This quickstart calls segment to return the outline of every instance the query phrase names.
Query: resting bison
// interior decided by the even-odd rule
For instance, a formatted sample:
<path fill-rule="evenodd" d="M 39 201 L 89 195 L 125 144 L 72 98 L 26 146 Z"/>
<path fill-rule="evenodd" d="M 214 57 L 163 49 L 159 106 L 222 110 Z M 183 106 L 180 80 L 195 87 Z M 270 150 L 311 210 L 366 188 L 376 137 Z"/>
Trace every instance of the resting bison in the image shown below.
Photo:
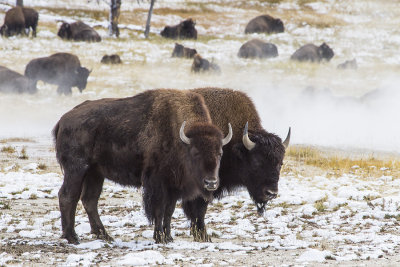
<path fill-rule="evenodd" d="M 276 197 L 278 192 L 278 184 L 283 158 L 290 139 L 290 130 L 284 142 L 276 135 L 268 132 L 262 128 L 259 116 L 251 99 L 244 93 L 228 89 L 208 88 L 190 90 L 203 96 L 210 113 L 213 123 L 218 126 L 225 125 L 228 121 L 232 123 L 233 129 L 233 136 L 231 142 L 223 148 L 223 156 L 221 161 L 220 176 L 220 186 L 214 193 L 214 197 L 221 198 L 225 192 L 230 191 L 242 186 L 246 187 L 251 197 L 255 202 L 259 213 L 262 213 L 268 201 Z M 207 209 L 208 201 L 201 198 L 198 198 L 192 201 L 183 201 L 183 208 L 186 215 L 191 221 L 191 231 L 196 241 L 211 241 L 207 234 L 204 222 L 204 217 Z"/>
<path fill-rule="evenodd" d="M 228 122 L 222 129 L 229 127 L 229 134 L 224 138 L 220 129 L 212 124 L 208 110 L 202 97 L 194 92 L 162 89 L 158 90 L 150 90 L 132 97 L 119 99 L 103 99 L 84 102 L 62 116 L 53 131 L 57 158 L 64 173 L 64 181 L 59 193 L 59 199 L 63 236 L 71 243 L 79 243 L 74 228 L 76 206 L 80 198 L 88 215 L 92 231 L 97 237 L 109 240 L 113 239 L 107 234 L 99 216 L 97 206 L 105 177 L 120 184 L 138 187 L 143 186 L 143 199 L 145 213 L 149 220 L 155 223 L 154 236 L 156 243 L 164 243 L 173 241 L 170 230 L 171 217 L 178 199 L 190 200 L 198 197 L 209 200 L 219 184 L 218 174 L 223 145 L 227 144 L 232 136 L 232 130 Z"/>
<path fill-rule="evenodd" d="M 196 49 L 193 49 L 185 47 L 183 45 L 176 43 L 174 49 L 172 53 L 172 57 L 178 57 L 193 58 L 197 52 Z"/>
<path fill-rule="evenodd" d="M 86 68 L 81 66 L 80 62 L 77 56 L 69 53 L 57 53 L 48 57 L 44 57 L 31 60 L 25 68 L 25 76 L 31 79 L 36 88 L 37 81 L 41 80 L 48 83 L 58 85 L 57 92 L 60 94 L 71 95 L 72 93 L 71 87 L 77 87 L 81 93 L 86 87 L 88 78 L 90 71 Z"/>
<path fill-rule="evenodd" d="M 221 73 L 221 69 L 220 68 L 217 64 L 210 62 L 206 59 L 202 58 L 199 54 L 195 54 L 191 69 L 192 72 L 207 72 L 209 71 L 217 73 Z"/>
<path fill-rule="evenodd" d="M 38 18 L 39 16 L 37 11 L 31 8 L 21 7 L 17 6 L 17 7 L 12 8 L 6 12 L 4 23 L 0 30 L 0 34 L 8 37 L 13 35 L 22 34 L 26 34 L 25 29 L 29 32 L 30 28 L 32 28 L 32 36 L 36 38 L 36 30 L 38 23 Z"/>
<path fill-rule="evenodd" d="M 258 39 L 253 39 L 243 44 L 240 48 L 238 53 L 238 57 L 245 58 L 266 58 L 277 57 L 278 55 L 278 51 L 277 46 L 271 43 L 268 43 Z"/>
<path fill-rule="evenodd" d="M 319 47 L 313 44 L 307 44 L 301 47 L 297 50 L 295 52 L 291 57 L 292 60 L 301 61 L 321 62 L 323 60 L 329 61 L 334 55 L 334 53 L 332 49 L 325 43 L 324 43 L 319 46 Z"/>
<path fill-rule="evenodd" d="M 352 69 L 356 70 L 358 67 L 356 59 L 355 58 L 352 60 L 348 60 L 342 63 L 337 66 L 337 69 Z"/>
<path fill-rule="evenodd" d="M 93 28 L 86 24 L 81 21 L 76 21 L 78 22 L 70 23 L 72 24 L 65 22 L 60 26 L 60 28 L 58 32 L 58 36 L 63 39 L 78 41 L 96 42 L 100 42 L 101 41 L 101 37 L 100 36 Z"/>
<path fill-rule="evenodd" d="M 119 56 L 120 55 L 115 54 L 111 54 L 113 55 L 104 55 L 101 60 L 101 63 L 108 64 L 121 64 L 122 62 Z"/>
<path fill-rule="evenodd" d="M 279 33 L 284 32 L 284 27 L 283 23 L 280 19 L 276 19 L 268 15 L 261 15 L 257 17 L 252 19 L 247 25 L 245 29 L 245 33 L 247 34 L 252 33 Z"/>
<path fill-rule="evenodd" d="M 190 18 L 186 20 L 185 20 L 174 26 L 165 26 L 165 28 L 161 31 L 160 35 L 166 38 L 177 39 L 197 39 L 197 31 L 195 28 L 195 22 Z"/>
<path fill-rule="evenodd" d="M 30 93 L 32 94 L 37 92 L 36 88 L 30 80 L 26 77 L 14 71 L 2 66 L 0 66 L 0 92 L 11 93 Z"/>

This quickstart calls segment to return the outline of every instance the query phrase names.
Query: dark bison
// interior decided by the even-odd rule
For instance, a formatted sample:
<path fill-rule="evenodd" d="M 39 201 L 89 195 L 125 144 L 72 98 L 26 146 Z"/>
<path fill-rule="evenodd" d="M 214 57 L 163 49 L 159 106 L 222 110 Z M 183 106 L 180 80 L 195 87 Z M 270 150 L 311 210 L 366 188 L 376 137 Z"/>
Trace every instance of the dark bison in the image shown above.
<path fill-rule="evenodd" d="M 72 24 L 65 22 L 60 26 L 60 28 L 58 32 L 58 36 L 63 39 L 69 40 L 80 41 L 94 42 L 98 42 L 102 41 L 100 36 L 93 28 L 86 24 L 81 21 L 76 21 L 78 22 L 70 23 Z"/>
<path fill-rule="evenodd" d="M 196 54 L 194 57 L 191 69 L 192 72 L 209 72 L 209 71 L 217 73 L 221 73 L 221 69 L 220 68 L 217 64 L 210 62 L 206 59 L 202 58 L 199 54 Z"/>
<path fill-rule="evenodd" d="M 8 37 L 14 35 L 21 34 L 25 34 L 29 33 L 31 27 L 32 29 L 32 36 L 36 38 L 36 27 L 37 29 L 39 15 L 37 11 L 31 8 L 21 7 L 17 6 L 7 11 L 5 17 L 3 26 L 0 29 L 0 34 Z M 27 32 L 24 30 L 27 29 Z"/>
<path fill-rule="evenodd" d="M 101 63 L 108 64 L 121 64 L 122 62 L 119 56 L 120 55 L 115 54 L 111 54 L 113 55 L 104 55 L 101 60 Z"/>
<path fill-rule="evenodd" d="M 195 22 L 190 18 L 181 22 L 177 25 L 173 26 L 165 26 L 165 28 L 161 31 L 160 35 L 166 38 L 177 39 L 197 39 L 197 31 L 195 28 Z"/>
<path fill-rule="evenodd" d="M 81 93 L 86 88 L 88 76 L 89 76 L 90 72 L 87 68 L 81 66 L 80 62 L 77 56 L 69 53 L 57 53 L 47 57 L 37 58 L 30 61 L 25 69 L 25 76 L 31 79 L 36 88 L 37 81 L 41 80 L 48 83 L 58 85 L 57 92 L 60 94 L 71 95 L 72 93 L 71 87 L 77 87 Z"/>
<path fill-rule="evenodd" d="M 334 53 L 332 49 L 325 43 L 324 43 L 319 46 L 319 47 L 313 44 L 307 44 L 301 47 L 297 50 L 294 53 L 291 57 L 292 60 L 301 61 L 321 62 L 323 60 L 329 61 L 334 55 Z"/>
<path fill-rule="evenodd" d="M 189 58 L 193 58 L 197 52 L 196 49 L 193 49 L 185 47 L 183 45 L 176 43 L 174 49 L 172 53 L 172 57 L 180 57 Z"/>
<path fill-rule="evenodd" d="M 219 174 L 220 176 L 220 186 L 214 193 L 214 197 L 221 198 L 225 192 L 229 192 L 234 190 L 239 187 L 245 186 L 256 205 L 259 213 L 263 212 L 268 201 L 276 197 L 278 193 L 278 182 L 285 152 L 290 140 L 290 129 L 285 141 L 282 142 L 281 138 L 274 134 L 270 133 L 263 129 L 259 116 L 251 99 L 244 93 L 229 89 L 207 88 L 190 90 L 203 96 L 210 113 L 213 123 L 218 126 L 225 125 L 228 121 L 232 123 L 233 131 L 233 136 L 231 142 L 223 148 L 223 155 Z M 207 234 L 204 219 L 207 208 L 208 201 L 202 198 L 188 201 L 183 201 L 182 205 L 185 213 L 191 221 L 191 231 L 196 241 L 211 241 Z"/>
<path fill-rule="evenodd" d="M 278 55 L 278 51 L 277 46 L 271 43 L 268 43 L 263 41 L 259 39 L 253 39 L 243 44 L 240 48 L 238 53 L 238 57 L 245 58 L 268 58 L 277 57 Z"/>
<path fill-rule="evenodd" d="M 355 58 L 352 60 L 348 60 L 342 63 L 337 66 L 337 69 L 352 69 L 356 70 L 358 67 L 356 59 Z"/>
<path fill-rule="evenodd" d="M 218 171 L 222 154 L 222 146 L 228 143 L 232 136 L 231 124 L 224 125 L 223 130 L 229 126 L 229 134 L 224 138 L 220 129 L 212 124 L 209 113 L 202 96 L 194 92 L 161 89 L 150 90 L 132 97 L 119 99 L 104 99 L 84 102 L 62 116 L 53 131 L 57 158 L 64 173 L 64 182 L 59 191 L 59 199 L 63 236 L 71 243 L 79 243 L 74 228 L 76 206 L 80 198 L 88 215 L 92 232 L 99 238 L 111 240 L 100 219 L 97 206 L 105 177 L 120 184 L 138 187 L 143 186 L 143 200 L 145 213 L 149 220 L 155 223 L 154 238 L 158 244 L 173 241 L 170 230 L 171 217 L 178 199 L 189 200 L 198 198 L 210 200 L 219 183 Z"/>
<path fill-rule="evenodd" d="M 266 15 L 261 15 L 257 17 L 250 20 L 245 29 L 245 33 L 247 34 L 252 33 L 269 33 L 267 34 L 275 33 L 279 33 L 284 32 L 284 26 L 283 22 L 279 19 L 273 18 L 272 16 Z"/>
<path fill-rule="evenodd" d="M 37 92 L 37 90 L 33 83 L 32 84 L 31 80 L 24 76 L 14 71 L 2 66 L 0 66 L 0 92 L 11 93 L 28 93 L 32 94 Z"/>

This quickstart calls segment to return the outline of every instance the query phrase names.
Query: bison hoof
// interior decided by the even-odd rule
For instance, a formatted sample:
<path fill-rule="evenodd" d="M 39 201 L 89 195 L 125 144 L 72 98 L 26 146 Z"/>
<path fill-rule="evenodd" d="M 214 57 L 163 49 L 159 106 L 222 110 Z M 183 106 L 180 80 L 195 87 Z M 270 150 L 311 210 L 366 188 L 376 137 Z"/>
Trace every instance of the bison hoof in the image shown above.
<path fill-rule="evenodd" d="M 105 232 L 101 233 L 96 235 L 97 239 L 99 239 L 110 242 L 114 241 L 114 239 L 109 235 Z"/>
<path fill-rule="evenodd" d="M 62 237 L 63 238 L 67 239 L 68 243 L 72 244 L 77 245 L 80 243 L 79 240 L 78 236 L 76 234 L 72 234 L 66 235 L 68 234 L 63 234 Z"/>
<path fill-rule="evenodd" d="M 192 229 L 192 233 L 195 242 L 212 242 L 211 237 L 207 234 L 206 229 Z"/>
<path fill-rule="evenodd" d="M 155 231 L 153 237 L 156 243 L 159 244 L 165 244 L 173 241 L 173 238 L 170 236 L 166 236 L 165 233 L 164 233 L 160 231 Z"/>

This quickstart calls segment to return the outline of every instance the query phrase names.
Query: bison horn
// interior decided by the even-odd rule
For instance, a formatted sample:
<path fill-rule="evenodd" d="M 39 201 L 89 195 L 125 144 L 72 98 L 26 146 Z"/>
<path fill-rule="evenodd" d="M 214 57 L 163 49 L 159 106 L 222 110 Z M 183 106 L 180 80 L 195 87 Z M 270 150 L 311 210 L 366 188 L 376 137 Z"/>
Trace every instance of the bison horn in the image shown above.
<path fill-rule="evenodd" d="M 248 134 L 248 122 L 246 122 L 245 128 L 243 134 L 243 136 L 242 140 L 245 147 L 250 151 L 255 147 L 255 143 L 250 140 Z"/>
<path fill-rule="evenodd" d="M 184 121 L 181 126 L 180 131 L 180 137 L 181 139 L 184 143 L 189 145 L 191 141 L 190 142 L 190 138 L 189 138 L 185 135 L 184 130 L 186 122 L 187 121 Z"/>
<path fill-rule="evenodd" d="M 285 148 L 286 149 L 287 149 L 290 141 L 291 131 L 291 127 L 289 127 L 289 130 L 286 138 L 283 143 L 283 145 Z"/>
<path fill-rule="evenodd" d="M 232 124 L 228 123 L 229 131 L 228 135 L 222 140 L 222 146 L 223 146 L 229 143 L 232 138 L 233 134 L 231 125 Z"/>

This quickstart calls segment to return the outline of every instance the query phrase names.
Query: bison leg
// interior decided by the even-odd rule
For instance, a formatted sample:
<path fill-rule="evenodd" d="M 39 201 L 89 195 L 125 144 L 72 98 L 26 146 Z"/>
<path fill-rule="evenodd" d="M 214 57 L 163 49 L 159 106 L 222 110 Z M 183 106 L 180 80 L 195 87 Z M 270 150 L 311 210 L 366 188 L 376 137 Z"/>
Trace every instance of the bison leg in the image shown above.
<path fill-rule="evenodd" d="M 58 193 L 61 216 L 62 231 L 63 231 L 62 237 L 67 239 L 69 243 L 78 244 L 79 240 L 77 235 L 74 229 L 75 219 L 75 214 L 78 201 L 81 194 L 82 188 L 82 184 L 84 173 L 85 172 L 79 171 L 72 172 L 65 170 L 64 182 Z"/>
<path fill-rule="evenodd" d="M 98 213 L 98 200 L 100 196 L 104 182 L 104 178 L 97 170 L 92 168 L 86 174 L 84 179 L 82 192 L 81 196 L 81 200 L 84 207 L 88 215 L 91 228 L 91 233 L 97 236 L 97 238 L 102 239 L 108 241 L 113 241 L 113 238 L 108 235 L 101 221 L 100 217 Z"/>
<path fill-rule="evenodd" d="M 163 230 L 166 240 L 166 242 L 172 242 L 173 240 L 172 236 L 171 235 L 171 221 L 172 215 L 176 206 L 177 198 L 170 196 L 168 199 L 165 209 L 164 215 L 163 226 Z"/>
<path fill-rule="evenodd" d="M 66 86 L 64 85 L 60 85 L 57 89 L 57 93 L 60 95 L 64 94 L 67 95 L 72 95 L 72 92 L 71 87 Z"/>
<path fill-rule="evenodd" d="M 182 203 L 183 209 L 186 215 L 191 221 L 191 227 L 190 229 L 195 241 L 200 242 L 211 242 L 211 237 L 207 234 L 206 227 L 204 221 L 205 216 L 207 209 L 208 203 L 202 198 L 198 198 L 192 201 L 186 201 Z"/>

